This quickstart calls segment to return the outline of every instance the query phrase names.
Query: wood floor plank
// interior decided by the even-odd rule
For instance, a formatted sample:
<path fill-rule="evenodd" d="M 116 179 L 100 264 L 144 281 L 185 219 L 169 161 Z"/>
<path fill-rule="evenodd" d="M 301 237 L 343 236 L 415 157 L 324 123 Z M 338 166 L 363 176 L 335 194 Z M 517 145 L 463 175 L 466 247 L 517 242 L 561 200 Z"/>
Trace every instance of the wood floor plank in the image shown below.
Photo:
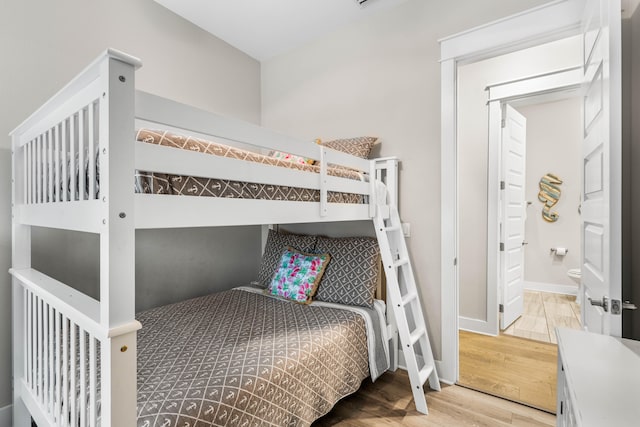
<path fill-rule="evenodd" d="M 512 400 L 521 402 L 551 412 L 555 412 L 556 403 L 557 347 L 554 345 L 505 335 L 494 337 L 460 331 L 460 373 L 459 384 Z M 487 356 L 483 358 L 482 352 L 487 352 Z M 503 353 L 503 357 L 497 356 L 496 353 Z"/>
<path fill-rule="evenodd" d="M 566 327 L 576 329 L 580 329 L 580 307 L 575 303 L 576 296 L 533 291 L 528 290 L 524 292 L 524 296 L 523 315 L 519 318 L 502 333 L 504 334 L 556 344 L 555 327 Z"/>
<path fill-rule="evenodd" d="M 412 427 L 469 427 L 473 426 L 482 427 L 528 426 L 543 427 L 555 426 L 555 416 L 535 409 L 459 386 L 443 386 L 441 392 L 427 390 L 427 401 L 430 415 L 424 415 L 417 412 L 413 401 L 409 379 L 405 371 L 399 371 L 386 373 L 374 383 L 366 379 L 358 392 L 341 400 L 329 414 L 313 423 L 314 427 L 338 426 L 343 427 L 387 427 L 407 426 Z"/>

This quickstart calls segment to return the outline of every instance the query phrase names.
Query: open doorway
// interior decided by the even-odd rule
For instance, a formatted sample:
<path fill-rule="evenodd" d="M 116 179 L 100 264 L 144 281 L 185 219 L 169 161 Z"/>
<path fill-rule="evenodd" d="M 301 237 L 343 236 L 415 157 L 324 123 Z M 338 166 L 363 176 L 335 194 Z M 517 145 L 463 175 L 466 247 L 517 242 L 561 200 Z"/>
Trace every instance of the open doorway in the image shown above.
<path fill-rule="evenodd" d="M 581 62 L 581 37 L 572 37 L 458 67 L 458 116 L 457 125 L 458 145 L 459 285 L 459 329 L 498 336 L 501 304 L 510 311 L 519 306 L 504 329 L 521 314 L 524 283 L 526 279 L 533 285 L 543 283 L 573 285 L 573 294 L 577 293 L 577 287 L 567 275 L 568 270 L 579 266 L 579 218 L 575 218 L 578 209 L 580 180 L 579 176 L 581 107 L 577 98 L 572 102 L 561 100 L 577 96 L 580 79 L 576 66 Z M 524 152 L 516 154 L 522 163 L 515 172 L 519 187 L 517 191 L 505 168 L 511 155 L 502 146 L 503 133 L 512 122 L 504 120 L 508 104 L 517 115 L 516 109 L 528 109 L 535 118 L 529 125 L 529 132 L 535 141 L 522 146 Z M 537 194 L 540 177 L 553 172 L 567 177 L 570 190 L 553 209 L 563 208 L 563 219 L 545 228 L 540 226 L 533 215 L 536 206 L 541 207 Z M 556 230 L 576 225 L 571 239 Z M 570 247 L 570 256 L 559 256 L 549 250 Z M 526 268 L 525 259 L 533 262 L 532 267 L 552 273 L 547 275 Z M 566 211 L 572 198 L 576 201 L 570 215 Z M 518 281 L 517 292 L 507 286 Z M 520 130 L 526 132 L 527 125 L 525 117 Z M 558 292 L 558 286 L 540 290 Z M 505 203 L 520 205 L 507 209 Z M 537 174 L 546 169 L 538 178 L 526 171 Z M 543 238 L 537 238 L 540 230 L 545 232 Z M 518 218 L 507 218 L 516 211 Z M 541 245 L 549 245 L 544 254 Z M 531 201 L 530 207 L 526 208 L 525 201 Z"/>
<path fill-rule="evenodd" d="M 522 305 L 511 316 L 509 320 L 504 320 L 509 309 L 506 305 L 503 309 L 500 329 L 504 334 L 556 344 L 555 327 L 580 328 L 580 309 L 578 301 L 582 245 L 580 234 L 580 189 L 582 182 L 580 168 L 582 133 L 581 135 L 582 117 L 581 98 L 570 90 L 555 94 L 552 100 L 538 97 L 526 97 L 508 104 L 526 120 L 526 137 L 525 142 L 523 199 L 516 202 L 522 204 L 522 219 L 514 225 L 522 228 L 521 254 L 521 277 L 522 291 L 517 297 L 522 299 Z M 513 270 L 512 266 L 504 265 L 512 255 L 505 251 L 502 270 L 507 277 Z M 503 304 L 507 303 L 511 292 L 504 292 Z M 502 276 L 501 281 L 503 286 L 509 284 L 509 279 Z M 503 194 L 504 198 L 510 198 L 507 188 Z M 511 161 L 503 156 L 503 165 Z M 503 229 L 503 235 L 515 234 Z M 504 220 L 505 226 L 509 227 L 508 220 Z"/>
<path fill-rule="evenodd" d="M 579 212 L 581 179 L 582 105 L 577 90 L 580 85 L 581 42 L 578 36 L 458 67 L 458 148 L 460 288 L 460 369 L 459 384 L 553 412 L 556 404 L 555 387 L 556 367 L 555 326 L 579 327 L 579 308 L 575 302 L 579 282 L 568 275 L 580 266 L 581 253 Z"/>

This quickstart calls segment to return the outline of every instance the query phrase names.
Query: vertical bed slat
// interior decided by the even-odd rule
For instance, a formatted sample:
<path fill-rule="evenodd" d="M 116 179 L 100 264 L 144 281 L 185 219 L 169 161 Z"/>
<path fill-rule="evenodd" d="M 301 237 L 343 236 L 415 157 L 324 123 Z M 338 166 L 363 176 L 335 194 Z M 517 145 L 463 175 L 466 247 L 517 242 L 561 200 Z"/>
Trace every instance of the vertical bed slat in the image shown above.
<path fill-rule="evenodd" d="M 28 310 L 28 291 L 26 288 L 22 288 L 23 312 L 23 338 L 24 342 L 23 351 L 23 375 L 25 380 L 29 385 L 28 354 L 28 345 L 29 341 L 28 328 L 29 315 Z"/>
<path fill-rule="evenodd" d="M 22 149 L 23 151 L 23 199 L 22 203 L 29 204 L 28 192 L 28 188 L 29 188 L 28 184 L 29 180 L 28 167 L 28 151 L 29 143 L 26 143 Z"/>
<path fill-rule="evenodd" d="M 25 203 L 30 204 L 32 203 L 32 193 L 31 189 L 32 183 L 32 164 L 31 155 L 32 141 L 29 141 L 25 146 L 26 153 L 25 157 L 27 164 L 25 169 L 26 171 L 26 179 L 27 189 L 25 193 L 26 201 Z"/>
<path fill-rule="evenodd" d="M 37 341 L 38 347 L 37 363 L 38 367 L 38 383 L 37 392 L 39 397 L 38 401 L 39 400 L 43 403 L 42 398 L 43 394 L 43 368 L 42 364 L 43 358 L 43 333 L 42 329 L 43 323 L 42 314 L 43 308 L 43 304 L 41 299 L 37 297 L 38 307 L 37 311 L 38 323 L 37 321 L 38 329 Z"/>
<path fill-rule="evenodd" d="M 96 105 L 95 103 L 91 103 L 88 108 L 88 153 L 89 168 L 88 175 L 89 183 L 88 200 L 95 199 L 95 195 L 96 159 L 95 152 L 94 121 L 94 110 Z"/>
<path fill-rule="evenodd" d="M 30 202 L 32 204 L 36 203 L 36 156 L 35 152 L 37 144 L 37 139 L 33 138 L 35 139 L 30 143 L 30 183 L 31 187 Z"/>
<path fill-rule="evenodd" d="M 43 357 L 42 362 L 43 380 L 42 399 L 45 410 L 48 410 L 49 373 L 50 375 L 49 369 L 50 365 L 49 356 L 49 319 L 48 314 L 49 304 L 43 301 L 43 309 L 42 313 L 43 321 L 43 334 L 42 338 L 43 344 Z"/>
<path fill-rule="evenodd" d="M 85 152 L 86 148 L 85 129 L 85 114 L 84 109 L 81 109 L 78 114 L 78 147 L 79 159 L 78 172 L 79 190 L 78 188 L 79 196 L 79 200 L 85 200 L 86 186 L 86 178 L 84 169 L 85 167 Z"/>
<path fill-rule="evenodd" d="M 36 344 L 37 332 L 37 302 L 33 293 L 31 293 L 31 315 L 30 334 L 32 343 L 31 344 L 30 355 L 31 353 L 31 389 L 34 390 L 36 389 L 37 376 L 37 362 L 36 358 L 37 348 Z"/>
<path fill-rule="evenodd" d="M 70 427 L 77 427 L 77 415 L 76 372 L 77 368 L 76 363 L 76 354 L 78 354 L 76 335 L 77 326 L 74 322 L 70 321 L 71 330 L 69 335 L 70 339 L 70 352 L 69 356 L 70 360 L 70 370 L 69 368 L 70 382 L 69 398 L 70 406 Z"/>
<path fill-rule="evenodd" d="M 31 309 L 31 294 L 28 289 L 25 288 L 27 305 L 26 310 L 27 318 L 25 324 L 26 324 L 25 345 L 25 352 L 27 359 L 25 365 L 26 369 L 26 373 L 25 377 L 30 389 L 32 388 L 32 377 L 31 370 L 32 366 L 31 345 L 31 337 L 32 327 L 31 318 L 32 314 Z"/>
<path fill-rule="evenodd" d="M 47 202 L 53 202 L 53 174 L 54 170 L 53 165 L 53 129 L 49 129 L 48 134 L 48 155 L 47 159 L 48 185 L 48 198 Z"/>
<path fill-rule="evenodd" d="M 67 152 L 68 148 L 67 143 L 67 136 L 68 120 L 64 120 L 62 123 L 61 146 L 62 156 L 62 199 L 64 202 L 68 201 L 68 188 L 69 184 L 68 179 L 68 167 Z"/>
<path fill-rule="evenodd" d="M 54 158 L 55 170 L 54 174 L 55 178 L 54 185 L 54 202 L 58 202 L 62 201 L 61 196 L 60 163 L 60 150 L 61 128 L 62 124 L 61 123 L 55 126 L 55 139 Z"/>
<path fill-rule="evenodd" d="M 42 133 L 41 162 L 41 191 L 42 199 L 40 203 L 46 203 L 47 199 L 47 171 L 46 167 L 47 161 L 47 152 L 48 154 L 47 145 L 47 133 L 46 131 Z"/>
<path fill-rule="evenodd" d="M 86 363 L 86 334 L 83 328 L 79 325 L 79 340 L 78 344 L 80 349 L 80 357 L 78 362 L 80 366 L 80 374 L 79 378 L 80 384 L 79 405 L 80 407 L 79 420 L 80 418 L 79 427 L 86 427 L 87 394 L 86 385 L 87 380 Z"/>
<path fill-rule="evenodd" d="M 54 324 L 53 308 L 49 304 L 48 309 L 48 314 L 49 318 L 48 323 L 48 334 L 47 339 L 49 351 L 48 364 L 48 378 L 49 382 L 48 397 L 48 408 L 50 415 L 54 414 L 54 405 L 55 368 L 54 349 L 55 345 Z"/>
<path fill-rule="evenodd" d="M 36 147 L 36 203 L 41 203 L 41 191 L 42 185 L 41 178 L 41 155 L 42 135 L 40 135 L 37 140 Z"/>
<path fill-rule="evenodd" d="M 46 203 L 48 200 L 48 164 L 49 144 L 48 131 L 43 132 L 42 163 L 42 203 Z"/>
<path fill-rule="evenodd" d="M 63 319 L 63 327 L 62 331 L 63 337 L 62 358 L 64 370 L 62 374 L 62 390 L 61 421 L 61 425 L 63 426 L 67 425 L 67 416 L 69 409 L 69 390 L 68 385 L 70 380 L 69 376 L 70 368 L 69 369 L 70 363 L 68 355 L 68 350 L 69 340 L 68 336 L 69 332 L 69 321 L 65 316 Z"/>
<path fill-rule="evenodd" d="M 55 310 L 55 361 L 54 365 L 55 379 L 55 390 L 54 409 L 53 414 L 54 420 L 58 422 L 58 424 L 62 424 L 61 419 L 61 401 L 62 379 L 62 369 L 67 365 L 62 363 L 61 356 L 62 349 L 61 330 L 61 313 Z"/>
<path fill-rule="evenodd" d="M 96 414 L 97 416 L 96 408 L 97 404 L 96 399 L 97 399 L 96 392 L 96 369 L 97 365 L 96 360 L 96 342 L 95 338 L 89 335 L 89 390 L 90 398 L 89 405 L 90 427 L 96 427 Z"/>
<path fill-rule="evenodd" d="M 70 148 L 70 163 L 69 172 L 71 176 L 71 189 L 70 200 L 73 201 L 77 200 L 76 195 L 76 175 L 75 171 L 76 165 L 76 137 L 75 115 L 72 115 L 69 120 L 70 120 L 69 132 Z"/>

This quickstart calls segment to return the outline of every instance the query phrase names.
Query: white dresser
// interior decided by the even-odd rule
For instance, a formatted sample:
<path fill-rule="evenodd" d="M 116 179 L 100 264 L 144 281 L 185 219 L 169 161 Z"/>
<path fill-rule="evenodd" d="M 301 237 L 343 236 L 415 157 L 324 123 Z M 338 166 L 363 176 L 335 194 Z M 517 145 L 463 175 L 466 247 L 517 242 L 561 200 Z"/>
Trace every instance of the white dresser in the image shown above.
<path fill-rule="evenodd" d="M 557 426 L 604 427 L 617 427 L 640 426 L 640 354 L 640 343 L 581 331 L 558 328 L 557 333 L 558 345 Z"/>

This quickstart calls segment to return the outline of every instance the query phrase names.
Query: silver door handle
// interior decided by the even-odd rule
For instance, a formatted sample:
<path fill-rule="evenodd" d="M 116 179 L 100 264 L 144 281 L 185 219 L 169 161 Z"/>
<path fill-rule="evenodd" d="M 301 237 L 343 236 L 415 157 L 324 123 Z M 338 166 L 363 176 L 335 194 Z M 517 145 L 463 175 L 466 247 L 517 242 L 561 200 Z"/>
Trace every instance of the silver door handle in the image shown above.
<path fill-rule="evenodd" d="M 638 307 L 634 304 L 629 302 L 630 301 L 624 301 L 622 304 L 622 308 L 628 310 L 637 310 Z"/>
<path fill-rule="evenodd" d="M 608 312 L 608 299 L 606 296 L 602 296 L 602 301 L 597 300 L 593 300 L 593 299 L 589 297 L 588 300 L 591 305 L 596 306 L 602 307 L 605 312 Z"/>

